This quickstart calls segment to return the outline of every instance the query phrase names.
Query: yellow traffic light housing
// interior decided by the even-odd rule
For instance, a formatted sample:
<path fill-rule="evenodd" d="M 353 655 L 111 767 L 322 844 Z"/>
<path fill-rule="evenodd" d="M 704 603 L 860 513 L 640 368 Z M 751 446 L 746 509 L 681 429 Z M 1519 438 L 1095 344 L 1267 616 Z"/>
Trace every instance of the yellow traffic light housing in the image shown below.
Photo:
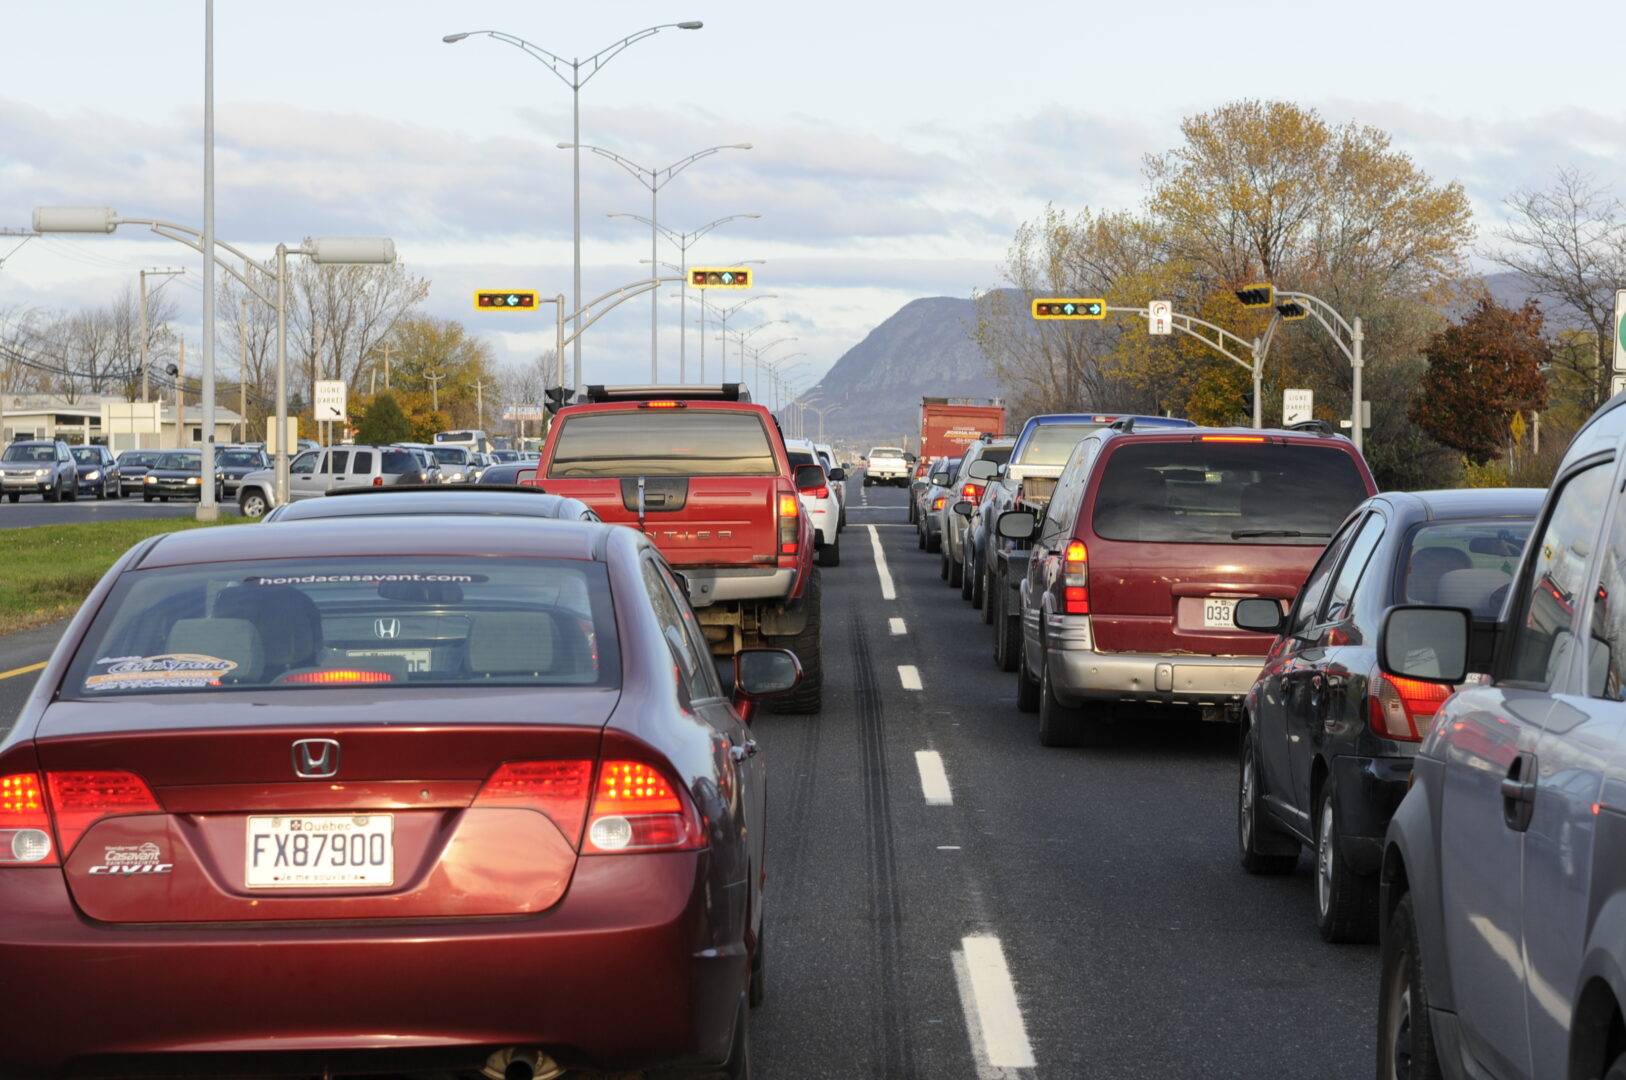
<path fill-rule="evenodd" d="M 1032 317 L 1036 319 L 1076 319 L 1095 320 L 1104 319 L 1107 313 L 1104 299 L 1096 298 L 1043 298 L 1032 300 Z"/>
<path fill-rule="evenodd" d="M 689 284 L 695 288 L 718 288 L 745 289 L 751 287 L 751 271 L 744 267 L 695 267 L 689 269 Z"/>
<path fill-rule="evenodd" d="M 1288 301 L 1275 306 L 1278 315 L 1285 321 L 1299 320 L 1308 317 L 1308 310 L 1304 305 L 1295 301 Z"/>
<path fill-rule="evenodd" d="M 474 292 L 474 305 L 477 310 L 488 311 L 535 311 L 538 306 L 538 292 L 534 290 L 483 290 Z"/>
<path fill-rule="evenodd" d="M 1244 308 L 1267 308 L 1275 305 L 1275 297 L 1273 285 L 1266 283 L 1252 285 L 1236 290 L 1235 295 Z"/>

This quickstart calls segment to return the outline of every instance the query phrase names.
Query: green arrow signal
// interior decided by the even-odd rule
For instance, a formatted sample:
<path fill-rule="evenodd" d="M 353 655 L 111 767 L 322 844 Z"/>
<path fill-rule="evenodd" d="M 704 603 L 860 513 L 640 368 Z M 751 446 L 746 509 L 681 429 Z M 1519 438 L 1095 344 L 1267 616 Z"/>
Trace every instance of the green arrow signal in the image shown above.
<path fill-rule="evenodd" d="M 517 306 L 519 302 L 519 297 L 515 294 L 509 294 L 505 302 L 510 306 Z"/>

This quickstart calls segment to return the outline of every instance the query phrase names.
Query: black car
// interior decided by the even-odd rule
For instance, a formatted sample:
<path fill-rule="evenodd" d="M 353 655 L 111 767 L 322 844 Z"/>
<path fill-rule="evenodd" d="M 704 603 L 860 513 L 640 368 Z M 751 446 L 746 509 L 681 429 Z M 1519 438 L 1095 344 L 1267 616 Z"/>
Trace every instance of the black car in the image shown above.
<path fill-rule="evenodd" d="M 98 498 L 119 497 L 122 493 L 117 462 L 106 446 L 98 445 L 74 446 L 71 451 L 77 469 L 79 490 L 86 494 L 93 494 Z"/>
<path fill-rule="evenodd" d="M 503 485 L 526 484 L 534 479 L 537 469 L 537 461 L 515 459 L 504 462 L 500 462 L 487 466 L 476 483 L 482 485 Z"/>
<path fill-rule="evenodd" d="M 0 489 L 12 503 L 18 502 L 22 494 L 41 494 L 48 502 L 75 501 L 79 491 L 77 468 L 67 444 L 59 440 L 20 440 L 10 444 L 0 456 Z"/>
<path fill-rule="evenodd" d="M 118 472 L 121 497 L 140 493 L 143 488 L 143 478 L 153 463 L 163 456 L 164 451 L 148 449 L 134 449 L 123 451 L 118 455 L 115 463 Z"/>
<path fill-rule="evenodd" d="M 143 476 L 143 500 L 149 502 L 156 498 L 166 502 L 171 498 L 201 499 L 202 453 L 195 450 L 173 450 L 162 453 Z M 216 503 L 223 502 L 223 478 L 218 471 L 214 478 Z"/>
<path fill-rule="evenodd" d="M 580 499 L 548 494 L 534 485 L 478 485 L 397 487 L 393 488 L 355 487 L 330 490 L 324 498 L 303 500 L 276 507 L 261 519 L 266 523 L 321 518 L 402 515 L 481 515 L 538 517 L 558 520 L 599 521 L 598 515 Z"/>
<path fill-rule="evenodd" d="M 226 497 L 235 498 L 243 477 L 252 472 L 273 467 L 272 459 L 262 449 L 247 447 L 222 447 L 216 450 L 215 466 L 218 474 L 223 478 L 222 485 Z"/>
<path fill-rule="evenodd" d="M 1237 627 L 1280 634 L 1245 702 L 1239 767 L 1238 834 L 1242 866 L 1251 873 L 1287 873 L 1295 867 L 1302 846 L 1315 852 L 1317 924 L 1328 941 L 1370 941 L 1377 931 L 1378 868 L 1387 825 L 1408 788 L 1415 753 L 1451 687 L 1385 675 L 1379 668 L 1376 641 L 1385 612 L 1395 604 L 1435 604 L 1467 609 L 1486 626 L 1496 619 L 1544 494 L 1540 489 L 1473 489 L 1374 495 L 1352 511 L 1315 565 L 1285 617 L 1276 599 L 1242 599 L 1233 616 Z"/>

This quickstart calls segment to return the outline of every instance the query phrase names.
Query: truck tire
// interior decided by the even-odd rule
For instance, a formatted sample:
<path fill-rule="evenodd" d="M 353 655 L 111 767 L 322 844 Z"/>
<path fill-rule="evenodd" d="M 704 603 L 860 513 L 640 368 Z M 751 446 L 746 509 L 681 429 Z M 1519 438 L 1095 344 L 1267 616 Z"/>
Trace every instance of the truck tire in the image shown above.
<path fill-rule="evenodd" d="M 258 488 L 251 487 L 241 490 L 238 501 L 242 516 L 251 519 L 258 519 L 266 513 L 268 508 L 268 500 L 263 492 Z"/>
<path fill-rule="evenodd" d="M 792 693 L 776 701 L 775 711 L 782 714 L 818 714 L 822 708 L 821 595 L 820 570 L 814 567 L 806 592 L 801 602 L 806 607 L 807 616 L 803 629 L 799 634 L 766 639 L 769 645 L 788 649 L 796 654 L 802 665 L 802 681 Z"/>

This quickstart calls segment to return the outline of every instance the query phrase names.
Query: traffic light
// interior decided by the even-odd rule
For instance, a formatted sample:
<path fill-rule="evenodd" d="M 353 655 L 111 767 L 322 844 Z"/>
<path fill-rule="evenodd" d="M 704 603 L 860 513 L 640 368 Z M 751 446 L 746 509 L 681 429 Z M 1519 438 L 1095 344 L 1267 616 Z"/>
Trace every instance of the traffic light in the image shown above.
<path fill-rule="evenodd" d="M 1235 295 L 1244 308 L 1262 308 L 1274 306 L 1274 286 L 1268 283 L 1251 285 L 1241 289 L 1236 290 Z"/>
<path fill-rule="evenodd" d="M 474 306 L 479 310 L 534 311 L 538 306 L 538 292 L 534 290 L 475 291 L 474 298 Z"/>
<path fill-rule="evenodd" d="M 1276 311 L 1282 319 L 1287 321 L 1303 319 L 1307 317 L 1308 313 L 1307 308 L 1302 304 L 1295 301 L 1289 301 L 1276 305 Z"/>
<path fill-rule="evenodd" d="M 697 267 L 689 269 L 689 284 L 695 288 L 721 288 L 744 289 L 751 287 L 751 271 L 744 267 Z"/>
<path fill-rule="evenodd" d="M 567 402 L 570 392 L 569 387 L 558 386 L 545 389 L 546 400 L 543 405 L 549 415 L 553 414 L 559 411 Z"/>
<path fill-rule="evenodd" d="M 1036 319 L 1084 319 L 1095 320 L 1104 319 L 1107 315 L 1105 300 L 1097 298 L 1045 298 L 1032 301 L 1032 316 Z"/>

